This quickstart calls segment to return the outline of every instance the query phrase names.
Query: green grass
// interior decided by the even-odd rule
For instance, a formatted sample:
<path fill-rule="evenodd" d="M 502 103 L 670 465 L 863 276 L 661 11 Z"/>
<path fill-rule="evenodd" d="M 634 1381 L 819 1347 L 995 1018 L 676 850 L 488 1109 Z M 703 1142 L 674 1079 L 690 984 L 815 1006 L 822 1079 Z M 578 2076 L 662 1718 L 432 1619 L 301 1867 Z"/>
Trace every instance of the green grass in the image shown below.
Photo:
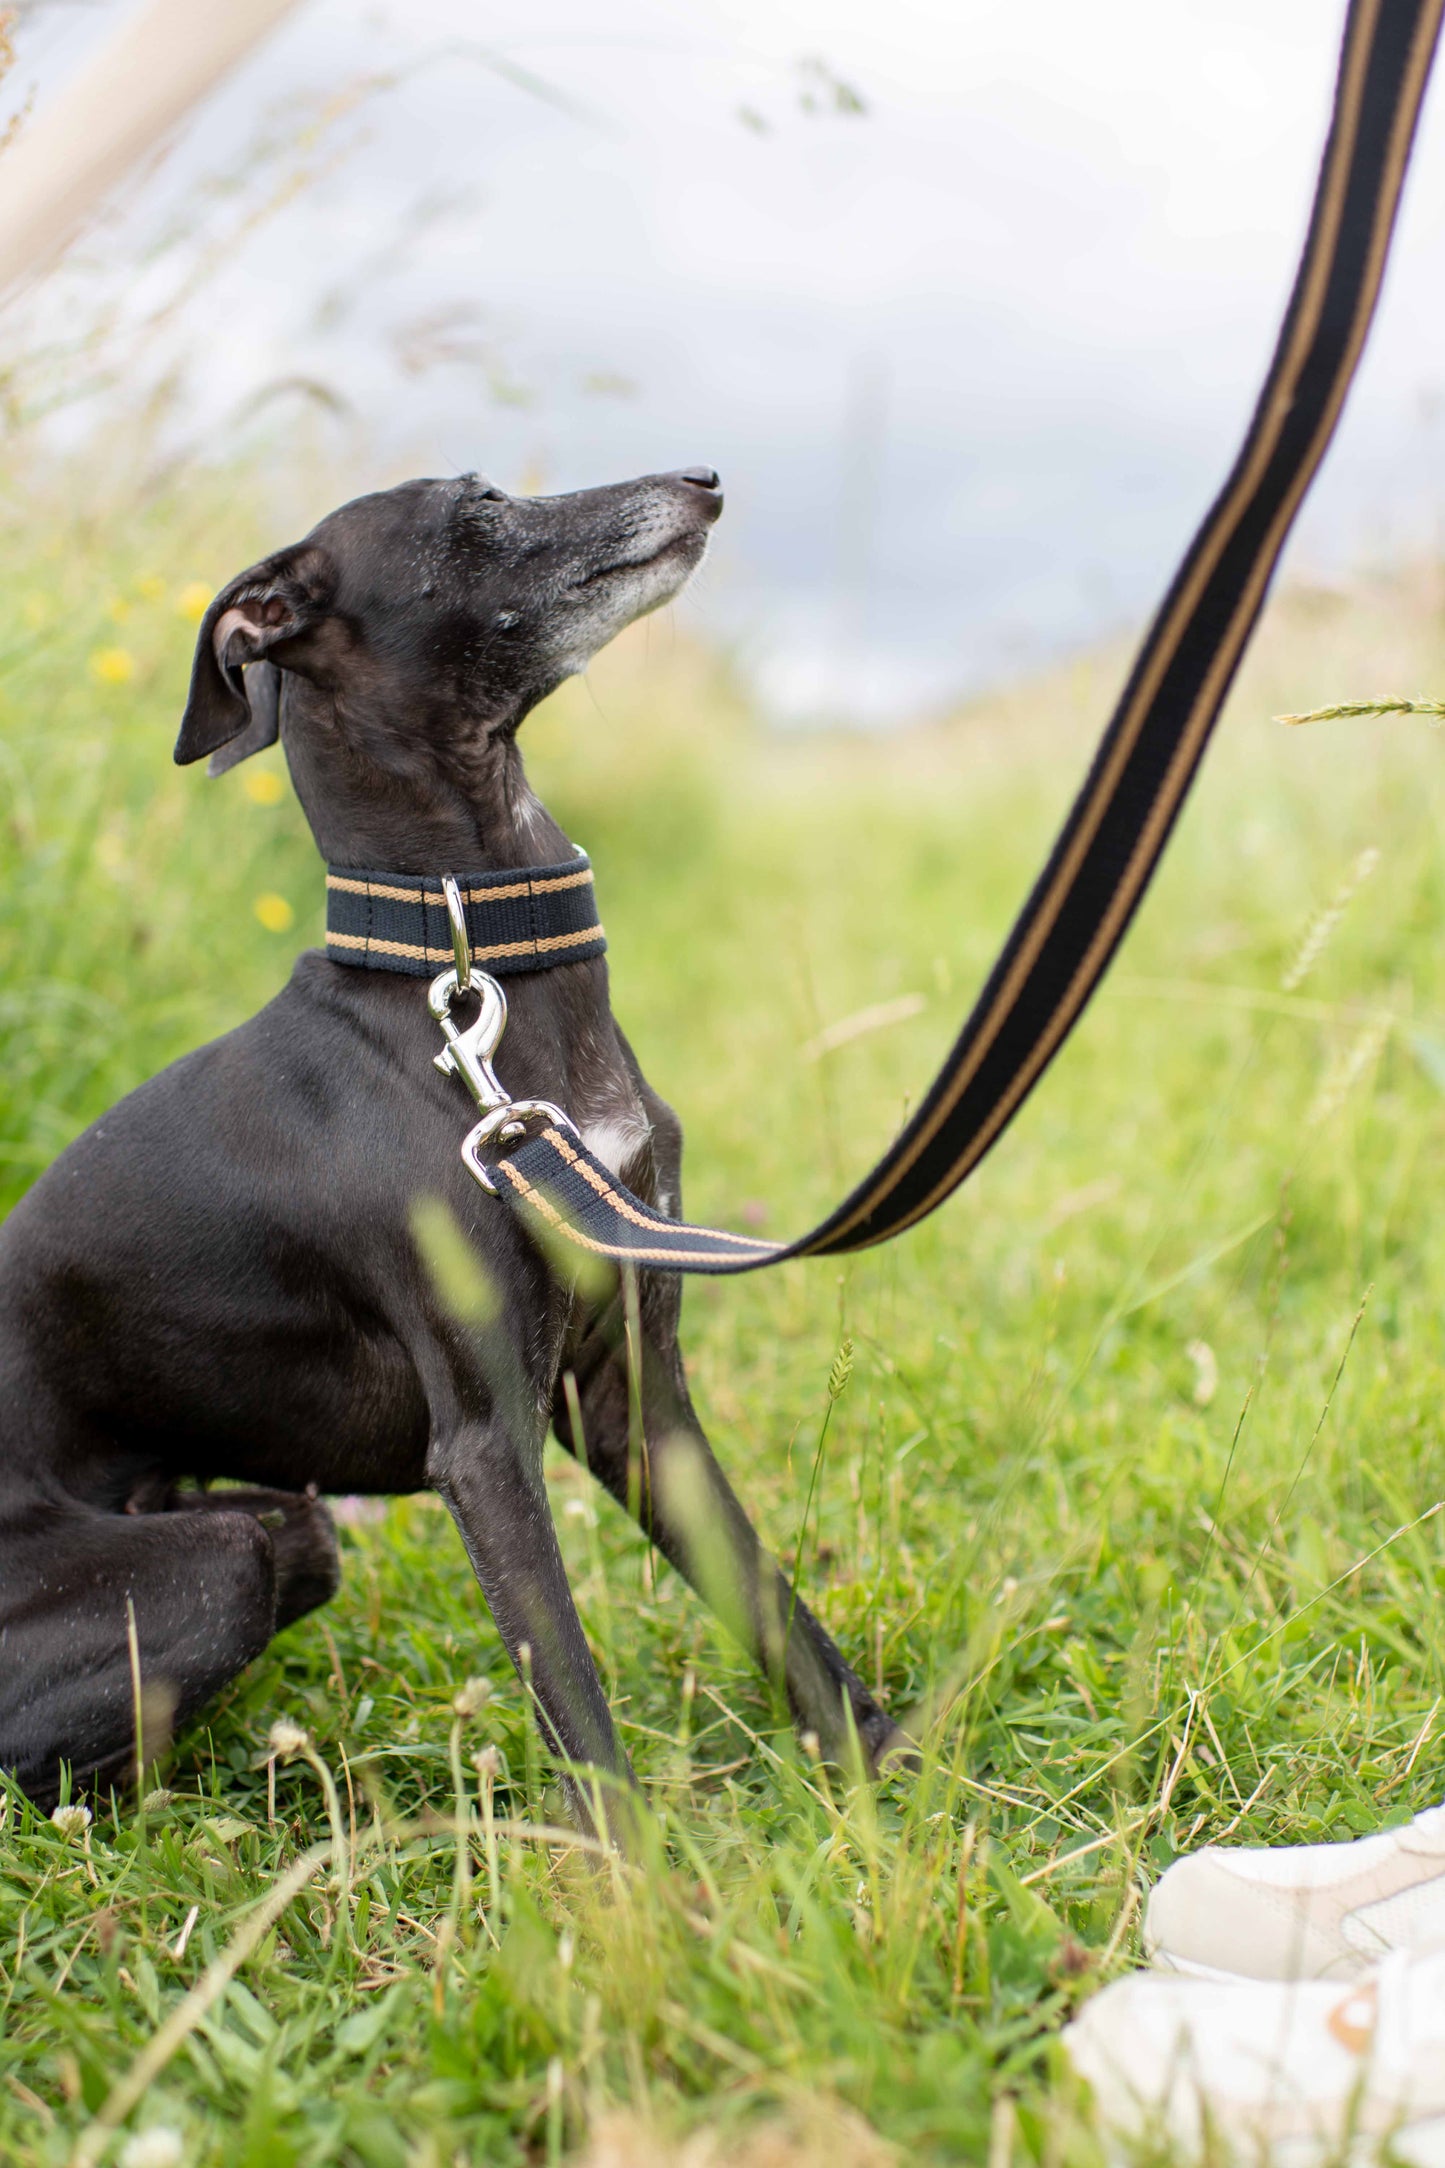
<path fill-rule="evenodd" d="M 808 1597 L 893 1710 L 928 1727 L 926 1777 L 872 1794 L 830 1785 L 777 1728 L 757 1681 L 614 1510 L 557 1454 L 551 1491 L 583 1616 L 660 1828 L 653 1871 L 628 1880 L 527 1829 L 556 1813 L 519 1694 L 447 1517 L 425 1497 L 344 1529 L 345 1590 L 329 1611 L 291 1631 L 172 1750 L 164 1802 L 121 1801 L 80 1839 L 12 1804 L 0 1835 L 0 2159 L 30 2164 L 117 2157 L 135 2131 L 174 2130 L 188 2162 L 426 2168 L 456 2161 L 709 2162 L 1096 2161 L 1097 2148 L 1052 2036 L 1077 1999 L 1134 1954 L 1140 1893 L 1179 1850 L 1225 1833 L 1265 1842 L 1348 1836 L 1438 1797 L 1445 1733 L 1440 1319 L 1445 1288 L 1445 743 L 1412 719 L 1278 730 L 1269 717 L 1336 699 L 1445 687 L 1439 587 L 1424 577 L 1278 603 L 1156 889 L 1088 1020 L 975 1182 L 917 1233 L 877 1255 L 689 1288 L 685 1334 L 704 1420 L 772 1544 L 793 1556 L 840 1341 L 855 1359 L 828 1429 L 804 1572 Z M 535 777 L 597 866 L 619 1012 L 650 1074 L 688 1123 L 691 1212 L 799 1230 L 864 1168 L 933 1070 L 1034 871 L 1120 674 L 1121 655 L 1092 658 L 930 731 L 876 744 L 768 741 L 721 666 L 654 622 L 529 725 Z M 168 765 L 192 636 L 176 594 L 226 575 L 271 536 L 215 492 L 116 521 L 3 541 L 0 1178 L 10 1199 L 113 1097 L 264 1000 L 320 926 L 320 870 L 289 791 L 260 804 L 244 769 L 217 785 Z M 909 994 L 918 1012 L 812 1059 L 820 1029 Z M 345 1840 L 283 1905 L 286 1872 L 331 1831 L 320 1768 L 334 1781 Z M 91 2120 L 137 2063 L 146 2083 L 108 2152 Z M 266 1738 L 278 1717 L 307 1728 L 315 1754 L 275 1768 L 272 1812 Z M 285 898 L 294 928 L 268 932 L 257 897 Z M 462 1719 L 452 1698 L 475 1675 L 492 1698 Z M 134 672 L 107 684 L 91 658 L 118 647 Z"/>

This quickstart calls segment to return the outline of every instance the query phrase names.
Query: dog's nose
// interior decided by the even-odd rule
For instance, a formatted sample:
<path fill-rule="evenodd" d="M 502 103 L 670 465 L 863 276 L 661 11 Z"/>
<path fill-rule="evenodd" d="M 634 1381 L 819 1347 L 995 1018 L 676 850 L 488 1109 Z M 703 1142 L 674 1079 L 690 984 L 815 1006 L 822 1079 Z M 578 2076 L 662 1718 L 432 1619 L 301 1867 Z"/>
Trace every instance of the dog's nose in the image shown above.
<path fill-rule="evenodd" d="M 679 471 L 675 478 L 710 493 L 720 490 L 720 477 L 714 469 L 701 466 Z"/>

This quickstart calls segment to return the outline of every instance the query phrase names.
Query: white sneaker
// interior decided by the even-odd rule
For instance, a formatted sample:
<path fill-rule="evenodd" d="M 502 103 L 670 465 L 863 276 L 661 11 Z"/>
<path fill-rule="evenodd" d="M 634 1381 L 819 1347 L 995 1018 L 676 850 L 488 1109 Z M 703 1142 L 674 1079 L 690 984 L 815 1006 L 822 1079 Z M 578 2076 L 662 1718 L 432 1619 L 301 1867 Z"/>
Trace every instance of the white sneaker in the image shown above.
<path fill-rule="evenodd" d="M 1398 1953 L 1367 1978 L 1353 1983 L 1210 1981 L 1137 1972 L 1096 1996 L 1062 2037 L 1077 2071 L 1091 2084 L 1100 2125 L 1115 2157 L 1137 2148 L 1168 2149 L 1185 2158 L 1267 2160 L 1284 2168 L 1315 2168 L 1344 2159 L 1355 2168 L 1387 2156 L 1419 2168 L 1445 2168 L 1445 1951 L 1424 1958 Z"/>
<path fill-rule="evenodd" d="M 1200 1976 L 1263 1979 L 1351 1979 L 1396 1950 L 1421 1951 L 1445 1943 L 1445 1810 L 1444 1806 L 1425 1811 L 1407 1825 L 1357 1840 L 1314 1846 L 1266 1848 L 1206 1848 L 1171 1865 L 1152 1892 L 1144 1920 L 1144 1945 L 1157 1966 Z"/>

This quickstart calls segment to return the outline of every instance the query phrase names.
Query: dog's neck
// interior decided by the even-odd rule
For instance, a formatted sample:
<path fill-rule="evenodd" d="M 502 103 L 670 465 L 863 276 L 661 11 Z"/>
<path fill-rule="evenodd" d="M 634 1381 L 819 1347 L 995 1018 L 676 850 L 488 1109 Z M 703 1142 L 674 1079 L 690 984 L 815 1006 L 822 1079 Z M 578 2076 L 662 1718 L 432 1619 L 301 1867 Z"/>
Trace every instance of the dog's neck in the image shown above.
<path fill-rule="evenodd" d="M 283 743 L 294 784 L 323 857 L 330 863 L 423 874 L 553 866 L 571 856 L 572 844 L 530 788 L 513 730 L 446 735 L 444 756 L 436 751 L 440 734 L 420 727 L 410 733 L 365 714 L 343 716 L 309 688 L 283 710 Z"/>

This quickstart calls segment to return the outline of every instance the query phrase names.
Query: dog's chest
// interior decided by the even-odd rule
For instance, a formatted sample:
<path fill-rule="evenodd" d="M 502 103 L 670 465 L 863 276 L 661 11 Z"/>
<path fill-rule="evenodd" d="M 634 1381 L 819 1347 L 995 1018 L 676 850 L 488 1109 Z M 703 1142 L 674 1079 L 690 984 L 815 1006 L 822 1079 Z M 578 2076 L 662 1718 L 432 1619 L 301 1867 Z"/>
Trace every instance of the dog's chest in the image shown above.
<path fill-rule="evenodd" d="M 590 1152 L 621 1180 L 629 1185 L 645 1179 L 650 1170 L 651 1128 L 641 1102 L 629 1092 L 625 1098 L 621 1096 L 579 1124 L 583 1141 Z"/>

